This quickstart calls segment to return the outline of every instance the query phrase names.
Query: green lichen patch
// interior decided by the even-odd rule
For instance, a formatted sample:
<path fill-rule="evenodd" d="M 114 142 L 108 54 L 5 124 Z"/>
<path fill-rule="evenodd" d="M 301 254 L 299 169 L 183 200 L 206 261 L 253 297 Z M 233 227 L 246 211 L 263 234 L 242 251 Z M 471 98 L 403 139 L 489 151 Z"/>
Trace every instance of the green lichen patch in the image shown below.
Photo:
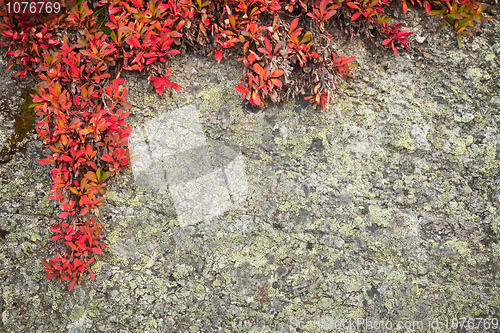
<path fill-rule="evenodd" d="M 85 315 L 85 310 L 82 306 L 76 305 L 73 308 L 69 317 L 70 321 L 73 322 L 77 321 L 82 317 Z"/>

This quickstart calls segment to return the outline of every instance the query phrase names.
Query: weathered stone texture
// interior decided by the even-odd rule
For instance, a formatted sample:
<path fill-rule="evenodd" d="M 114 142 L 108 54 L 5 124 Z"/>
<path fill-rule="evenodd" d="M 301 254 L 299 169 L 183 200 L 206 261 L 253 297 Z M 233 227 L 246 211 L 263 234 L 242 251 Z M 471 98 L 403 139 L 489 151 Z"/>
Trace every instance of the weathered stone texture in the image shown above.
<path fill-rule="evenodd" d="M 355 55 L 359 64 L 352 79 L 343 85 L 344 97 L 338 97 L 327 111 L 315 111 L 299 100 L 257 111 L 244 106 L 234 88 L 241 74 L 241 63 L 224 60 L 221 65 L 198 57 L 185 57 L 172 63 L 174 79 L 184 90 L 161 97 L 151 94 L 146 77 L 128 75 L 129 99 L 134 106 L 129 122 L 136 127 L 165 113 L 186 106 L 195 106 L 207 141 L 238 147 L 244 159 L 248 188 L 246 200 L 219 217 L 181 228 L 169 190 L 151 189 L 137 184 L 131 171 L 109 182 L 106 204 L 101 212 L 108 251 L 93 264 L 96 280 L 87 279 L 71 293 L 64 286 L 45 279 L 39 258 L 55 254 L 49 228 L 55 221 L 57 209 L 47 198 L 50 182 L 50 167 L 35 162 L 44 155 L 39 142 L 31 140 L 25 150 L 0 167 L 0 332 L 292 332 L 298 324 L 306 332 L 337 331 L 330 325 L 336 320 L 356 318 L 397 322 L 406 320 L 441 321 L 439 332 L 452 332 L 442 324 L 458 317 L 500 317 L 500 132 L 500 23 L 497 18 L 483 25 L 484 35 L 464 39 L 464 48 L 459 50 L 450 31 L 434 35 L 428 32 L 429 20 L 412 12 L 410 52 L 381 52 L 356 37 L 351 45 L 343 36 L 337 44 L 349 55 Z M 4 111 L 14 112 L 23 103 L 3 94 L 1 117 L 7 117 Z M 0 139 L 10 135 L 14 127 L 2 119 Z M 7 80 L 1 87 L 20 98 L 21 94 Z M 359 332 L 373 332 L 360 327 Z"/>

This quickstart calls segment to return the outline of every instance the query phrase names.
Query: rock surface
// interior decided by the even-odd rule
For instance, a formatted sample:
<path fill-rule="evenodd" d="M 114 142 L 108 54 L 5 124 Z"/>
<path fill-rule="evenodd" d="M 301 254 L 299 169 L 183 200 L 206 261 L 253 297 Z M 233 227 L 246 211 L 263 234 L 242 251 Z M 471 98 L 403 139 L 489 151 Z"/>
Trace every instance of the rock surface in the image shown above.
<path fill-rule="evenodd" d="M 209 59 L 191 56 L 172 62 L 173 78 L 184 90 L 159 97 L 151 92 L 146 77 L 128 75 L 129 100 L 134 106 L 129 122 L 135 127 L 186 106 L 197 110 L 206 141 L 238 148 L 244 161 L 247 185 L 245 201 L 234 203 L 226 213 L 192 225 L 181 225 L 168 189 L 151 188 L 137 182 L 131 170 L 110 181 L 102 216 L 107 251 L 93 265 L 97 280 L 87 279 L 70 293 L 65 286 L 45 279 L 40 259 L 55 254 L 49 228 L 54 222 L 58 210 L 47 197 L 50 186 L 50 167 L 36 163 L 45 153 L 32 134 L 25 150 L 0 166 L 0 332 L 249 332 L 342 331 L 338 321 L 360 320 L 351 332 L 374 332 L 367 322 L 415 325 L 398 327 L 397 332 L 429 332 L 429 324 L 439 320 L 439 332 L 452 332 L 452 320 L 463 317 L 500 318 L 500 130 L 500 23 L 497 18 L 481 26 L 485 34 L 464 39 L 464 49 L 458 49 L 452 32 L 429 33 L 430 19 L 412 11 L 409 30 L 415 32 L 409 52 L 401 50 L 396 56 L 356 37 L 351 45 L 343 35 L 336 42 L 344 54 L 356 56 L 358 64 L 353 78 L 343 85 L 344 97 L 339 96 L 327 111 L 315 111 L 299 100 L 257 111 L 244 105 L 234 88 L 241 74 L 241 63 L 231 60 L 217 65 Z M 14 132 L 13 116 L 23 105 L 22 93 L 31 83 L 10 81 L 8 74 L 2 74 L 0 144 Z M 7 67 L 4 60 L 0 73 Z"/>

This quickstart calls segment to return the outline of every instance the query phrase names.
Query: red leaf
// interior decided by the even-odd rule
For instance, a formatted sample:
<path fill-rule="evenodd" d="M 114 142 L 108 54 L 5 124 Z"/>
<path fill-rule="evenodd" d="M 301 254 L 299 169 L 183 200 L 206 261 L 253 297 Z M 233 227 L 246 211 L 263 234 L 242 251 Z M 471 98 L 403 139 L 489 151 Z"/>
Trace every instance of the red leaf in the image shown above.
<path fill-rule="evenodd" d="M 93 252 L 97 254 L 103 254 L 102 250 L 100 248 L 96 247 L 95 247 L 91 249 L 92 251 Z"/>
<path fill-rule="evenodd" d="M 75 251 L 77 252 L 79 251 L 75 244 L 71 242 L 68 241 L 64 243 L 66 244 L 66 245 L 70 247 Z"/>
<path fill-rule="evenodd" d="M 243 94 L 248 93 L 248 91 L 245 86 L 244 86 L 240 84 L 235 87 L 236 91 L 237 91 Z"/>
<path fill-rule="evenodd" d="M 253 64 L 253 70 L 258 74 L 260 75 L 258 76 L 264 77 L 266 74 L 261 66 L 257 63 Z"/>
<path fill-rule="evenodd" d="M 138 35 L 136 35 L 132 37 L 126 40 L 126 41 L 130 46 L 141 47 L 141 45 L 137 36 Z"/>
<path fill-rule="evenodd" d="M 52 159 L 41 159 L 39 160 L 38 161 L 38 162 L 44 165 L 53 163 L 56 162 Z"/>
<path fill-rule="evenodd" d="M 76 259 L 73 262 L 73 267 L 75 268 L 79 267 L 84 263 L 77 258 L 74 258 Z"/>
<path fill-rule="evenodd" d="M 89 209 L 88 207 L 85 207 L 81 210 L 79 215 L 82 216 L 86 215 L 88 213 Z"/>
<path fill-rule="evenodd" d="M 271 79 L 271 81 L 274 85 L 278 87 L 282 87 L 282 82 L 278 79 Z"/>
<path fill-rule="evenodd" d="M 385 39 L 382 43 L 382 45 L 386 45 L 391 42 L 391 39 Z"/>
<path fill-rule="evenodd" d="M 162 86 L 158 86 L 156 89 L 156 91 L 161 97 L 163 94 L 165 86 L 164 85 L 160 85 Z"/>
<path fill-rule="evenodd" d="M 251 65 L 256 59 L 256 57 L 252 51 L 247 57 L 247 59 Z"/>
<path fill-rule="evenodd" d="M 429 14 L 431 10 L 431 6 L 429 2 L 426 2 L 425 5 L 425 9 L 428 14 Z"/>
<path fill-rule="evenodd" d="M 106 154 L 102 156 L 101 159 L 105 161 L 111 162 L 115 162 L 114 161 L 113 157 L 109 154 Z"/>
<path fill-rule="evenodd" d="M 261 104 L 261 100 L 259 94 L 255 91 L 253 91 L 251 95 L 251 97 L 250 101 L 252 105 L 256 105 L 260 106 Z"/>
<path fill-rule="evenodd" d="M 220 62 L 223 56 L 223 52 L 222 49 L 218 51 L 217 51 L 215 55 L 215 58 L 217 62 Z"/>
<path fill-rule="evenodd" d="M 172 90 L 173 89 L 177 91 L 181 91 L 182 90 L 180 86 L 179 85 L 175 83 L 171 83 Z"/>
<path fill-rule="evenodd" d="M 336 14 L 336 10 L 331 10 L 324 16 L 323 20 L 325 21 L 329 19 L 334 15 Z"/>
<path fill-rule="evenodd" d="M 270 78 L 275 77 L 279 77 L 285 73 L 283 70 L 275 70 L 270 76 Z"/>
<path fill-rule="evenodd" d="M 320 7 L 319 7 L 321 12 L 324 13 L 326 10 L 327 2 L 326 0 L 322 0 L 320 3 Z"/>
<path fill-rule="evenodd" d="M 68 212 L 62 212 L 59 214 L 59 218 L 63 218 L 67 217 L 70 213 Z"/>
<path fill-rule="evenodd" d="M 178 54 L 180 54 L 180 51 L 178 50 L 170 50 L 169 52 L 168 50 L 165 54 L 173 55 Z"/>
<path fill-rule="evenodd" d="M 356 13 L 351 17 L 351 21 L 353 21 L 357 19 L 362 14 L 360 13 Z"/>
<path fill-rule="evenodd" d="M 258 48 L 257 50 L 262 53 L 267 54 L 268 54 L 268 51 L 264 48 Z"/>
<path fill-rule="evenodd" d="M 77 280 L 75 279 L 73 280 L 69 283 L 68 288 L 69 291 L 73 290 L 76 284 Z"/>
<path fill-rule="evenodd" d="M 289 33 L 290 35 L 292 31 L 294 31 L 298 24 L 299 18 L 297 18 L 293 20 L 290 25 Z"/>

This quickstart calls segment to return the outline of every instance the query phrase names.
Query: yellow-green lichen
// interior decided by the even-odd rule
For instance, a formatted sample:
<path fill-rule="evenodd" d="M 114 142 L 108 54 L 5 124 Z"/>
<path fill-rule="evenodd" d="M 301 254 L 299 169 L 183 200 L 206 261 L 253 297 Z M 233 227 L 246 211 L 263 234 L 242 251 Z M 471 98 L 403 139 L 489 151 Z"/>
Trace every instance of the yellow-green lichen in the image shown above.
<path fill-rule="evenodd" d="M 82 317 L 85 315 L 85 309 L 81 306 L 79 305 L 75 305 L 72 310 L 69 318 L 71 322 L 73 322 L 77 321 Z"/>
<path fill-rule="evenodd" d="M 500 166 L 500 160 L 497 160 L 496 157 L 497 152 L 496 151 L 496 147 L 495 143 L 491 142 L 490 141 L 487 145 L 486 150 L 486 154 L 484 166 L 479 170 L 483 175 L 491 177 L 495 176 L 497 174 L 497 170 Z"/>
<path fill-rule="evenodd" d="M 384 209 L 378 206 L 374 205 L 370 205 L 369 208 L 369 217 L 371 222 L 384 227 L 390 227 L 390 219 L 391 213 L 390 209 Z"/>
<path fill-rule="evenodd" d="M 454 140 L 452 140 L 454 147 L 452 153 L 454 155 L 462 155 L 466 153 L 467 151 L 467 146 L 470 146 L 473 142 L 473 138 L 470 134 L 465 138 L 458 138 Z"/>

